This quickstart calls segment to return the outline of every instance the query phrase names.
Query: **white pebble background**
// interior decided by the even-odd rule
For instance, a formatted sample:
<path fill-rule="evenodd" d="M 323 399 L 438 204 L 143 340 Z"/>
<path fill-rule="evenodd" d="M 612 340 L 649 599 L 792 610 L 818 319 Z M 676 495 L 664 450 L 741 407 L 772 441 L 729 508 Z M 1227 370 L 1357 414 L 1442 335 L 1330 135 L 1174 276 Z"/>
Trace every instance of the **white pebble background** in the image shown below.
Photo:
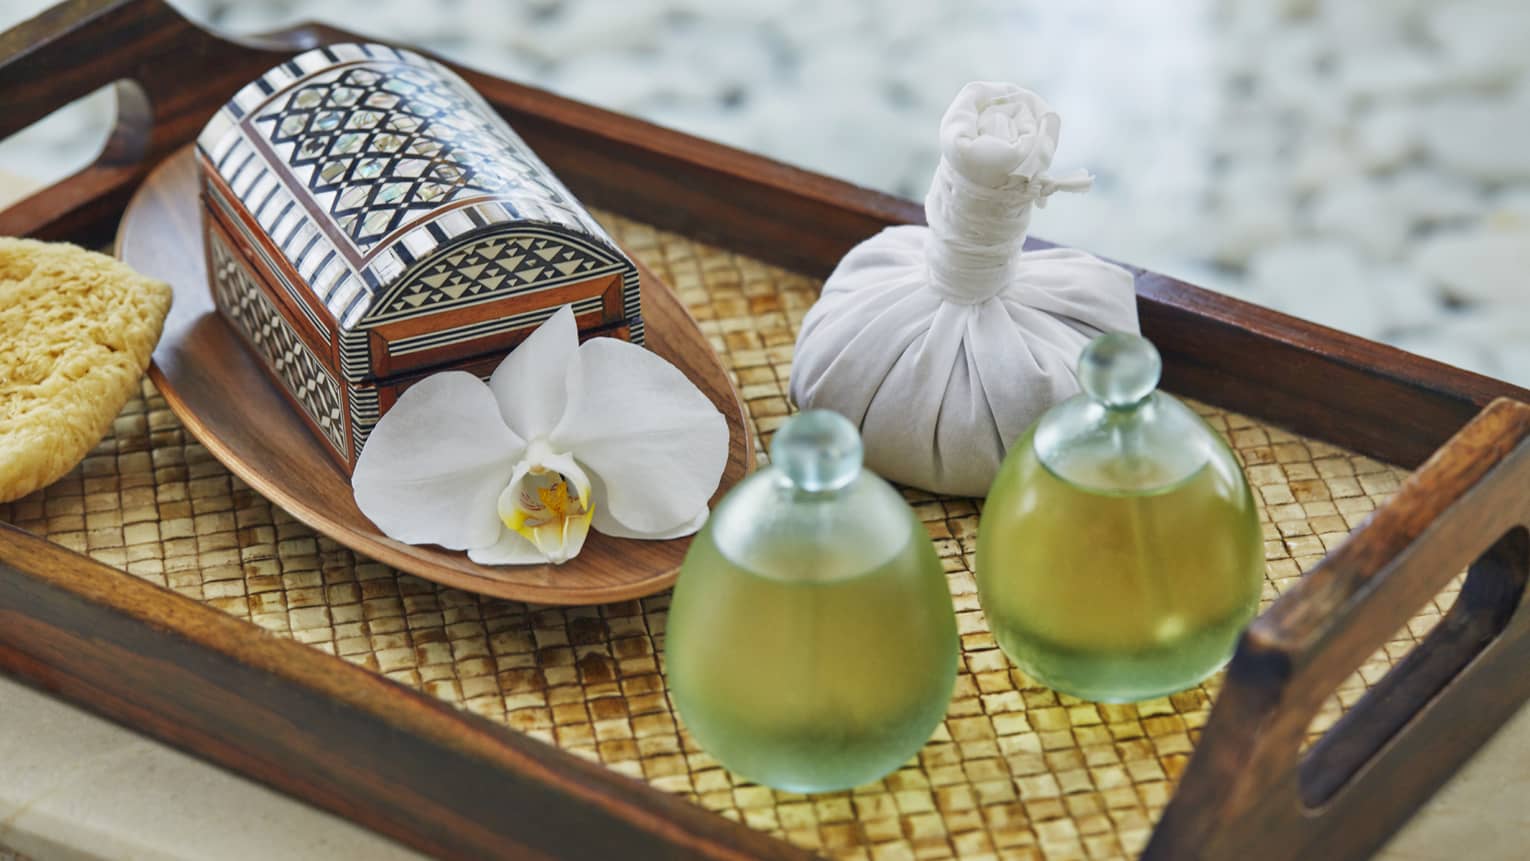
<path fill-rule="evenodd" d="M 1014 80 L 1043 94 L 1065 118 L 1056 168 L 1087 167 L 1097 175 L 1096 190 L 1085 196 L 1058 195 L 1033 221 L 1037 235 L 1178 275 L 1187 280 L 1470 369 L 1530 386 L 1530 3 L 1520 0 L 706 0 L 186 0 L 177 4 L 194 18 L 242 34 L 313 18 L 436 50 L 470 65 L 886 191 L 921 198 L 935 162 L 937 120 L 961 83 L 978 78 Z M 0 169 L 47 180 L 89 161 L 111 115 L 110 101 L 96 98 L 0 146 Z M 0 0 L 0 27 L 44 9 L 44 0 Z"/>

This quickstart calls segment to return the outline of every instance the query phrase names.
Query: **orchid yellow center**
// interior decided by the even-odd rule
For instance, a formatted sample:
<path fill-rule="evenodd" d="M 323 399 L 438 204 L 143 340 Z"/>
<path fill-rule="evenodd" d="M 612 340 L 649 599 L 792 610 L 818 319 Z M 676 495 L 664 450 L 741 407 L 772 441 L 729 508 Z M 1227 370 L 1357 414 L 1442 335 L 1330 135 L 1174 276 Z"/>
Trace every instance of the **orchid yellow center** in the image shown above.
<path fill-rule="evenodd" d="M 550 487 L 538 488 L 537 495 L 543 507 L 547 509 L 551 515 L 561 518 L 568 516 L 569 509 L 579 504 L 577 498 L 569 500 L 566 481 L 560 480 Z"/>
<path fill-rule="evenodd" d="M 520 504 L 515 513 L 515 519 L 522 525 L 516 529 L 528 526 L 537 526 L 553 520 L 559 520 L 583 511 L 583 506 L 577 495 L 569 497 L 567 480 L 560 476 L 552 484 L 532 487 L 523 486 L 520 496 Z"/>
<path fill-rule="evenodd" d="M 581 495 L 578 488 L 559 472 L 545 467 L 535 467 L 524 476 L 514 494 L 514 506 L 510 512 L 501 510 L 501 519 L 505 526 L 529 540 L 553 562 L 561 562 L 578 552 L 588 532 L 594 512 L 593 502 Z"/>

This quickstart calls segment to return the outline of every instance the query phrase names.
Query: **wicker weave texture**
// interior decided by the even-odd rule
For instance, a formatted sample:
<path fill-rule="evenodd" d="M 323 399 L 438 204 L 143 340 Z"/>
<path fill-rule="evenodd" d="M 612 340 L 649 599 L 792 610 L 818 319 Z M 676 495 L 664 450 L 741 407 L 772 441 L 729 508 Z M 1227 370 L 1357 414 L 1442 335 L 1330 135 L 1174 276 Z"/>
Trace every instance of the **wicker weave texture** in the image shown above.
<path fill-rule="evenodd" d="M 0 508 L 0 518 L 121 569 L 620 771 L 797 844 L 843 859 L 1063 859 L 1128 857 L 1142 849 L 1205 723 L 1219 680 L 1170 697 L 1133 705 L 1102 705 L 1060 696 L 1027 680 L 997 649 L 979 607 L 971 568 L 980 507 L 972 500 L 908 493 L 943 557 L 957 611 L 963 652 L 956 692 L 945 722 L 913 762 L 879 782 L 849 792 L 812 796 L 783 793 L 737 780 L 694 744 L 673 713 L 663 676 L 662 653 L 668 595 L 589 608 L 550 608 L 490 599 L 445 588 L 371 562 L 312 532 L 235 479 L 187 433 L 148 383 L 115 421 L 113 432 L 70 475 L 48 489 Z M 785 394 L 796 327 L 817 294 L 818 282 L 681 236 L 606 215 L 612 234 L 678 291 L 730 368 L 753 418 L 760 453 L 790 409 Z M 1267 559 L 1266 604 L 1287 588 L 1395 491 L 1405 471 L 1214 408 L 1196 407 L 1234 446 L 1261 504 Z M 1419 641 L 1453 599 L 1459 580 L 1338 690 L 1311 728 L 1315 738 Z"/>

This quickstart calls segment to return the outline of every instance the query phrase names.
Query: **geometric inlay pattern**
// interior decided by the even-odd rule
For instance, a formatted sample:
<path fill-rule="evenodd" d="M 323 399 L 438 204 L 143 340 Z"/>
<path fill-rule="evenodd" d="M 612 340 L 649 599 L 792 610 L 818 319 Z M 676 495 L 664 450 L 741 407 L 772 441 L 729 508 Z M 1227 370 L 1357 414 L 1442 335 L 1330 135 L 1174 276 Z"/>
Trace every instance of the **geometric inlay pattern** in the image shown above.
<path fill-rule="evenodd" d="M 212 287 L 218 304 L 259 353 L 292 397 L 298 401 L 329 442 L 344 456 L 346 449 L 340 391 L 337 381 L 301 340 L 214 230 L 207 235 L 212 258 Z"/>
<path fill-rule="evenodd" d="M 533 236 L 493 236 L 446 252 L 437 259 L 418 264 L 410 279 L 397 290 L 386 306 L 369 314 L 370 320 L 432 307 L 495 292 L 503 285 L 507 294 L 514 288 L 537 282 L 556 281 L 615 264 L 615 259 L 601 260 L 587 251 L 552 238 Z"/>
<path fill-rule="evenodd" d="M 290 639 L 308 645 L 808 849 L 845 861 L 980 859 L 1126 859 L 1139 854 L 1200 737 L 1221 677 L 1175 695 L 1135 704 L 1091 703 L 1050 691 L 1027 678 L 1000 653 L 979 606 L 972 569 L 981 506 L 977 501 L 904 491 L 941 557 L 956 613 L 961 649 L 956 687 L 944 721 L 918 755 L 890 775 L 850 791 L 807 795 L 772 790 L 734 776 L 700 748 L 674 712 L 663 662 L 669 593 L 593 607 L 548 607 L 487 598 L 408 576 L 359 556 L 301 524 L 229 473 L 184 428 L 148 383 L 79 467 L 48 488 L 0 507 L 0 519 Z M 760 461 L 773 433 L 792 411 L 786 395 L 795 336 L 821 282 L 724 249 L 624 219 L 602 216 L 619 243 L 674 288 L 726 364 L 747 410 Z M 1236 452 L 1258 504 L 1265 541 L 1266 577 L 1262 606 L 1268 606 L 1393 494 L 1408 472 L 1216 407 L 1193 405 Z M 1459 579 L 1419 612 L 1338 689 L 1309 728 L 1308 741 L 1328 728 L 1430 632 L 1458 594 Z"/>
<path fill-rule="evenodd" d="M 534 194 L 569 204 L 563 193 L 543 180 L 541 169 L 516 157 L 523 145 L 506 137 L 500 127 L 484 118 L 483 109 L 449 82 L 400 63 L 379 63 L 317 78 L 297 88 L 255 118 L 256 124 L 273 143 L 292 147 L 287 163 L 306 179 L 307 187 L 348 237 L 364 251 L 409 219 L 411 213 L 423 214 L 461 195 L 500 195 L 535 185 Z"/>

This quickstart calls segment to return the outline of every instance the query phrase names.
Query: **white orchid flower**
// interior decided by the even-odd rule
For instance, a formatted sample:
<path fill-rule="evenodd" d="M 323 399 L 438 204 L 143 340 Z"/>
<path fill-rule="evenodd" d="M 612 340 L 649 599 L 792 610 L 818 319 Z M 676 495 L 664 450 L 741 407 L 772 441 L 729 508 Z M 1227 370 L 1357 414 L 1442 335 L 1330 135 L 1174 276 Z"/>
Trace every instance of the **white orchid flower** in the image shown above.
<path fill-rule="evenodd" d="M 580 345 L 573 312 L 564 306 L 506 357 L 486 384 L 468 372 L 440 372 L 410 387 L 374 427 L 357 461 L 351 483 L 358 506 L 385 534 L 399 541 L 463 550 L 480 565 L 562 563 L 578 554 L 590 529 L 615 537 L 665 539 L 691 534 L 703 525 L 729 453 L 725 417 L 677 368 L 643 347 L 603 336 Z"/>

